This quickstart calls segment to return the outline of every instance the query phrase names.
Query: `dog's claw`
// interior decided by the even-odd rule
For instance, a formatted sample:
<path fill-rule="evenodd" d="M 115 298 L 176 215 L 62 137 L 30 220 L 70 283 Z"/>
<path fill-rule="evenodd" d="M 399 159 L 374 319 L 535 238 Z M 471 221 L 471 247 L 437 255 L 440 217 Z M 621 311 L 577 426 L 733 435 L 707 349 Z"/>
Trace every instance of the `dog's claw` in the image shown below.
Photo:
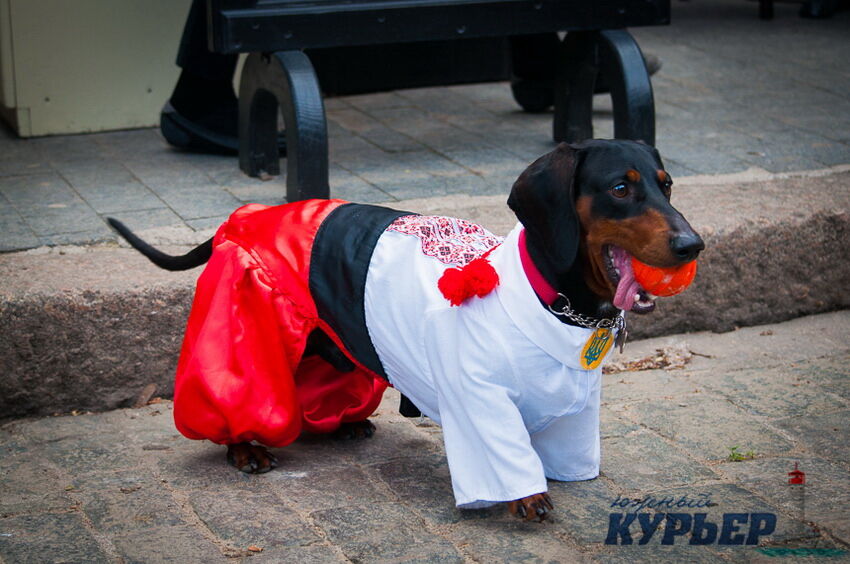
<path fill-rule="evenodd" d="M 548 515 L 550 510 L 554 508 L 551 498 L 545 493 L 531 495 L 521 499 L 508 502 L 509 512 L 517 517 L 532 521 L 536 516 L 541 523 Z"/>

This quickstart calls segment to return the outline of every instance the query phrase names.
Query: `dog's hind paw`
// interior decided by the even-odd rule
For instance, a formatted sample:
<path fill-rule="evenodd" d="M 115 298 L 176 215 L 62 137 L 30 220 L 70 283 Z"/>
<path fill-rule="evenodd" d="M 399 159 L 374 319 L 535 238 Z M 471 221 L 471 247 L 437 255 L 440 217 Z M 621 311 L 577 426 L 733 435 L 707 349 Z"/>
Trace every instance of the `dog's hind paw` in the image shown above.
<path fill-rule="evenodd" d="M 251 473 L 264 473 L 269 471 L 277 466 L 277 459 L 264 446 L 247 443 L 228 444 L 227 457 L 227 462 L 242 472 Z"/>
<path fill-rule="evenodd" d="M 372 437 L 376 429 L 375 425 L 368 420 L 363 421 L 342 423 L 338 429 L 333 433 L 333 438 L 340 440 L 348 440 L 363 439 Z"/>

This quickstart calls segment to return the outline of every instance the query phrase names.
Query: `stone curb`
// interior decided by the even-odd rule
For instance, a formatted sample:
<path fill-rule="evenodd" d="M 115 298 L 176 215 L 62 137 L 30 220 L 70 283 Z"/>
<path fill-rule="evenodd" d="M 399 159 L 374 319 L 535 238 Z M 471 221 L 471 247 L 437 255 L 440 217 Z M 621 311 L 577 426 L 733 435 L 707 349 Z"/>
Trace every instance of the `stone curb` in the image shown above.
<path fill-rule="evenodd" d="M 0 279 L 4 280 L 0 316 L 5 336 L 0 342 L 0 418 L 82 410 L 104 410 L 144 403 L 151 395 L 171 396 L 173 375 L 197 272 L 171 273 L 158 270 L 132 250 L 112 245 L 82 248 L 54 248 L 0 256 Z M 687 293 L 661 301 L 655 314 L 642 318 L 630 317 L 632 339 L 701 330 L 728 331 L 736 327 L 776 322 L 850 306 L 850 298 L 843 288 L 850 275 L 850 252 L 846 243 L 850 235 L 850 170 L 844 166 L 826 170 L 776 175 L 756 173 L 684 179 L 675 187 L 674 203 L 706 239 L 707 249 L 700 259 L 697 279 Z M 423 213 L 457 216 L 479 222 L 498 234 L 505 234 L 515 223 L 501 196 L 450 196 L 397 202 L 392 207 Z M 186 234 L 165 231 L 141 233 L 157 244 L 186 243 Z M 204 239 L 210 233 L 193 233 L 191 243 Z M 171 247 L 178 253 L 186 247 Z"/>

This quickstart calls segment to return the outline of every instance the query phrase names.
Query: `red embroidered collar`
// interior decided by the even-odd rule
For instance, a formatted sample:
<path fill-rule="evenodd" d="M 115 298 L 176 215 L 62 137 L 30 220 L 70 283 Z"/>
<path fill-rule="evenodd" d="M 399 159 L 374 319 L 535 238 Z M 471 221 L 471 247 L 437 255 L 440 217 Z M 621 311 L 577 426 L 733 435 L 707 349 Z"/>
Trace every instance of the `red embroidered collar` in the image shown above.
<path fill-rule="evenodd" d="M 523 269 L 530 284 L 535 292 L 544 303 L 551 306 L 558 299 L 559 294 L 545 279 L 539 270 L 533 262 L 527 250 L 525 228 L 520 232 L 518 244 L 521 262 Z"/>

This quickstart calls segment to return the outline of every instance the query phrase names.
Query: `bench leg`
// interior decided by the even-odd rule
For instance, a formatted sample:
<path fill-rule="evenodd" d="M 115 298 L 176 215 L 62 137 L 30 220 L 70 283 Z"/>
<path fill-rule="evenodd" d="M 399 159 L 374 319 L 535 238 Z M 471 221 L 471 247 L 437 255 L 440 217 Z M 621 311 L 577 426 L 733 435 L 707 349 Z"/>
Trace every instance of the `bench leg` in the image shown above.
<path fill-rule="evenodd" d="M 312 198 L 329 198 L 327 128 L 322 97 L 313 67 L 306 55 L 299 51 L 283 51 L 269 54 L 253 53 L 248 56 L 242 71 L 239 95 L 239 160 L 241 170 L 250 176 L 279 175 L 280 169 L 277 137 L 278 107 L 282 112 L 286 132 L 287 158 L 286 196 L 288 202 Z"/>
<path fill-rule="evenodd" d="M 555 141 L 576 142 L 593 137 L 592 116 L 593 92 L 597 74 L 602 73 L 610 87 L 614 113 L 614 138 L 641 140 L 653 145 L 655 141 L 655 121 L 654 102 L 651 84 L 641 52 L 631 35 L 625 30 L 599 31 L 569 33 L 561 45 L 561 52 L 556 76 L 555 109 L 553 132 Z"/>

